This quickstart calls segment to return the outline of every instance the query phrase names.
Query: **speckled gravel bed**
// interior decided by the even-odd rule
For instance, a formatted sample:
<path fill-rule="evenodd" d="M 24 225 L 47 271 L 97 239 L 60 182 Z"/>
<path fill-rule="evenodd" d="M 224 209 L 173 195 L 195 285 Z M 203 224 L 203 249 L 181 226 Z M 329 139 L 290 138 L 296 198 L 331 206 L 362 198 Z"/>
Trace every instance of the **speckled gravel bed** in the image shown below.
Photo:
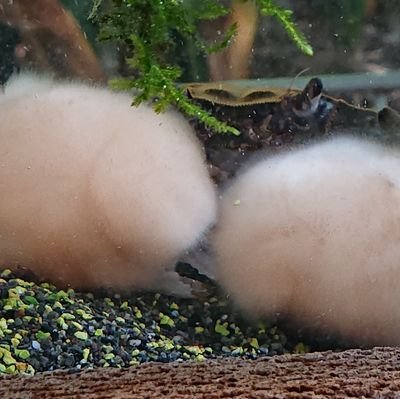
<path fill-rule="evenodd" d="M 290 351 L 304 351 L 304 344 L 290 345 L 285 336 L 276 326 L 260 324 L 252 326 L 240 319 L 223 297 L 211 297 L 205 301 L 174 298 L 158 294 L 147 294 L 126 298 L 116 295 L 109 297 L 101 297 L 69 290 L 60 290 L 49 284 L 37 284 L 18 278 L 9 271 L 0 272 L 0 373 L 32 373 L 61 368 L 124 367 L 150 361 L 202 360 L 222 356 L 233 356 L 254 357 L 267 354 L 278 354 Z"/>

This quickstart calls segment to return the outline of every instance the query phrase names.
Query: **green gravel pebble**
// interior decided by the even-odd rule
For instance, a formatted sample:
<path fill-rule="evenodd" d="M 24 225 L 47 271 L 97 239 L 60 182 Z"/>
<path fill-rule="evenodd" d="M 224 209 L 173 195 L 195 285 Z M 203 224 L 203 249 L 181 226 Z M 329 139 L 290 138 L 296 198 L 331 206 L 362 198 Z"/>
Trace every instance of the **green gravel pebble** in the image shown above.
<path fill-rule="evenodd" d="M 165 325 L 170 327 L 174 327 L 175 325 L 175 323 L 172 318 L 167 315 L 160 313 L 160 325 Z"/>
<path fill-rule="evenodd" d="M 30 356 L 30 352 L 28 350 L 24 349 L 15 349 L 14 352 L 19 359 L 25 360 L 29 358 Z"/>
<path fill-rule="evenodd" d="M 88 339 L 88 334 L 86 332 L 80 331 L 78 331 L 74 333 L 74 336 L 80 340 L 84 340 L 84 341 Z"/>
<path fill-rule="evenodd" d="M 216 333 L 226 337 L 226 335 L 227 337 L 230 333 L 227 327 L 228 325 L 228 323 L 227 322 L 223 323 L 219 320 L 218 319 L 215 325 L 215 331 Z"/>
<path fill-rule="evenodd" d="M 168 362 L 179 360 L 201 360 L 223 356 L 240 356 L 246 358 L 254 358 L 261 355 L 285 353 L 289 351 L 306 351 L 307 347 L 301 343 L 289 343 L 280 329 L 273 325 L 266 324 L 250 325 L 238 317 L 224 297 L 211 297 L 206 300 L 196 300 L 180 299 L 158 294 L 133 295 L 129 297 L 95 295 L 76 292 L 72 289 L 60 290 L 47 283 L 36 284 L 20 279 L 8 270 L 0 271 L 0 374 L 26 373 L 31 374 L 40 371 L 49 371 L 61 368 L 77 369 L 99 367 L 126 367 L 150 361 Z"/>
<path fill-rule="evenodd" d="M 39 341 L 44 341 L 48 340 L 51 336 L 52 335 L 48 332 L 38 331 L 35 335 L 36 339 Z"/>

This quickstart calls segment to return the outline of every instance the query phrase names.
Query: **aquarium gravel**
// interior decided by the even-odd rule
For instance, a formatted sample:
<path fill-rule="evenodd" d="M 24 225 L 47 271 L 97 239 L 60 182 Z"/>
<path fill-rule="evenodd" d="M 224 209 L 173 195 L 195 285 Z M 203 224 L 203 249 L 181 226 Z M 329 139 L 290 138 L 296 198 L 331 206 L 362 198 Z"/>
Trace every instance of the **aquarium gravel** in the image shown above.
<path fill-rule="evenodd" d="M 206 300 L 180 299 L 158 294 L 148 294 L 126 297 L 115 295 L 109 297 L 58 289 L 47 283 L 37 284 L 18 278 L 8 270 L 0 272 L 0 373 L 31 373 L 66 368 L 77 369 L 99 367 L 125 367 L 149 361 L 168 362 L 172 361 L 201 360 L 223 356 L 256 357 L 260 355 L 281 354 L 289 350 L 285 335 L 275 326 L 262 324 L 250 325 L 239 318 L 224 297 L 211 297 Z M 302 345 L 298 344 L 295 349 L 302 351 Z"/>

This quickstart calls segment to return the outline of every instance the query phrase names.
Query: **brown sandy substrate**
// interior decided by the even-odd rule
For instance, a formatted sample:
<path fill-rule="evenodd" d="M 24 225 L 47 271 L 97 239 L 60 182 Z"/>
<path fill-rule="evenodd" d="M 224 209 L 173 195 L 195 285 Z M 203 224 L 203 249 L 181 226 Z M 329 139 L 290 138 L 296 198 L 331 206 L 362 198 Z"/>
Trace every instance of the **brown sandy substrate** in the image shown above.
<path fill-rule="evenodd" d="M 225 359 L 202 362 L 176 363 L 165 364 L 149 363 L 128 369 L 97 369 L 73 374 L 67 371 L 62 371 L 42 373 L 32 377 L 17 376 L 1 377 L 0 382 L 0 397 L 4 399 L 23 399 L 70 398 L 101 399 L 116 398 L 120 399 L 135 398 L 205 398 L 209 399 L 226 398 L 379 398 L 400 398 L 400 348 L 376 348 L 371 350 L 350 350 L 336 353 L 330 352 L 323 352 L 301 355 L 285 355 L 248 361 L 236 359 Z"/>

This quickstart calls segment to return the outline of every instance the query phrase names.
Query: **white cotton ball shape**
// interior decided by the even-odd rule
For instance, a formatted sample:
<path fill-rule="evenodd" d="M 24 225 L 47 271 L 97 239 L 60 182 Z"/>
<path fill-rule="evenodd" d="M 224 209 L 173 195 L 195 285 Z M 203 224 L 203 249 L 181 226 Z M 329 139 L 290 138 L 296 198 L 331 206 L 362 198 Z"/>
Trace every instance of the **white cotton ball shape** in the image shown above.
<path fill-rule="evenodd" d="M 299 327 L 323 334 L 336 334 L 352 343 L 366 345 L 395 345 L 400 343 L 400 152 L 370 142 L 352 138 L 336 138 L 319 144 L 259 161 L 242 173 L 222 195 L 216 231 L 213 236 L 217 260 L 217 278 L 227 292 L 247 316 L 254 318 L 285 315 Z"/>
<path fill-rule="evenodd" d="M 79 288 L 149 289 L 173 291 L 180 282 L 173 270 L 175 261 L 181 253 L 193 245 L 215 221 L 216 207 L 216 194 L 205 165 L 203 151 L 192 130 L 184 118 L 175 113 L 155 114 L 149 106 L 131 107 L 131 95 L 75 83 L 56 83 L 49 79 L 28 75 L 24 75 L 9 82 L 4 94 L 0 95 L 0 267 L 26 266 L 40 277 L 60 285 L 69 285 Z"/>

